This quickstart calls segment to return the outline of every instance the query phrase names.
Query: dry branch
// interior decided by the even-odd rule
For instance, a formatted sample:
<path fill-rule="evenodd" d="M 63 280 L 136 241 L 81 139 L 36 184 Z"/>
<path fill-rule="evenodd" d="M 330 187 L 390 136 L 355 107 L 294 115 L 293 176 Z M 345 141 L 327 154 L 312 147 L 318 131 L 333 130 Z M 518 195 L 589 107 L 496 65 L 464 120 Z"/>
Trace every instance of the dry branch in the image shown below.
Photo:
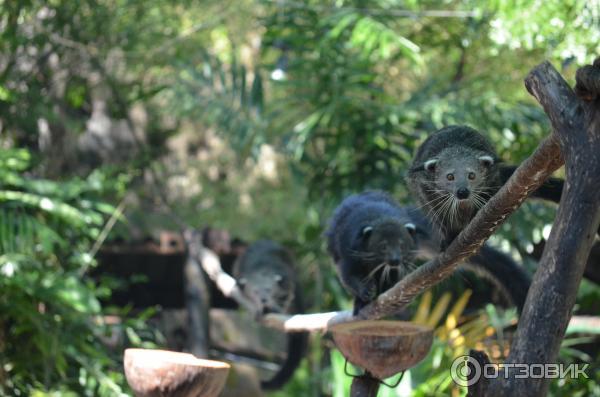
<path fill-rule="evenodd" d="M 215 284 L 223 294 L 223 295 L 236 301 L 241 306 L 253 313 L 257 311 L 255 305 L 244 296 L 235 279 L 223 270 L 218 256 L 208 248 L 198 245 L 199 249 L 190 253 L 190 257 L 195 257 L 204 271 Z M 188 230 L 186 234 L 194 233 Z M 189 242 L 187 247 L 190 247 Z"/>

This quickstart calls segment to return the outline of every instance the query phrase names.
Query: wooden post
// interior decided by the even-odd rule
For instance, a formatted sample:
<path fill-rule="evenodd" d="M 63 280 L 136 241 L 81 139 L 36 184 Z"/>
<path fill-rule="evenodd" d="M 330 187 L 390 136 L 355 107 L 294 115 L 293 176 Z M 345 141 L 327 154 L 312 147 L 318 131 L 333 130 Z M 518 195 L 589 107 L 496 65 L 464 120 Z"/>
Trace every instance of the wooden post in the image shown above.
<path fill-rule="evenodd" d="M 353 397 L 376 397 L 379 389 L 380 383 L 379 379 L 373 377 L 369 372 L 365 372 L 365 374 L 361 376 L 357 376 L 353 379 L 351 387 L 350 396 Z"/>
<path fill-rule="evenodd" d="M 210 339 L 209 330 L 209 319 L 210 297 L 207 283 L 200 264 L 197 259 L 201 257 L 200 252 L 202 249 L 199 237 L 195 231 L 187 229 L 184 233 L 187 249 L 186 260 L 183 273 L 184 279 L 185 299 L 188 316 L 189 331 L 188 338 L 188 346 L 193 355 L 200 357 L 208 357 L 209 343 Z"/>

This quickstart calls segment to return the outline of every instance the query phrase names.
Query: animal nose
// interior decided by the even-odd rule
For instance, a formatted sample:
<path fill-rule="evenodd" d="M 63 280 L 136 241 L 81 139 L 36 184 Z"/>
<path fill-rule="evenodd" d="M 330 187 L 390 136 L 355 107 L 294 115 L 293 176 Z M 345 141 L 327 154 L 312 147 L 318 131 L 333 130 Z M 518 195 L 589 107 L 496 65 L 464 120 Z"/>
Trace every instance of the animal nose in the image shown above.
<path fill-rule="evenodd" d="M 469 196 L 470 192 L 468 188 L 466 188 L 462 187 L 464 188 L 459 188 L 456 193 L 457 198 L 462 199 L 460 200 L 467 199 Z"/>
<path fill-rule="evenodd" d="M 394 255 L 390 257 L 389 264 L 393 266 L 397 266 L 400 265 L 401 261 L 401 257 L 398 255 Z"/>

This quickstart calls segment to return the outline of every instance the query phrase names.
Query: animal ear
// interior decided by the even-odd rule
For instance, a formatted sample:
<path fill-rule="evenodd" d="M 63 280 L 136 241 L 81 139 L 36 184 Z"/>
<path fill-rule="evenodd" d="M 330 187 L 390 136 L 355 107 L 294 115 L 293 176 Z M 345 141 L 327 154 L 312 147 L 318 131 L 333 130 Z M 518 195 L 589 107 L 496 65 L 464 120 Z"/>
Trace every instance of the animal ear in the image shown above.
<path fill-rule="evenodd" d="M 481 155 L 483 156 L 479 156 L 478 159 L 483 166 L 488 167 L 492 166 L 494 163 L 494 159 L 492 156 L 486 155 Z"/>
<path fill-rule="evenodd" d="M 245 278 L 240 278 L 237 282 L 238 286 L 243 290 L 247 283 L 247 279 Z"/>
<path fill-rule="evenodd" d="M 361 233 L 362 237 L 366 239 L 367 238 L 371 235 L 373 228 L 372 226 L 365 226 L 361 231 Z"/>
<path fill-rule="evenodd" d="M 438 160 L 436 159 L 429 159 L 431 160 L 427 160 L 424 164 L 424 169 L 430 172 L 434 172 L 435 171 Z"/>
<path fill-rule="evenodd" d="M 404 225 L 408 232 L 413 236 L 416 234 L 416 227 L 414 223 L 407 223 Z"/>

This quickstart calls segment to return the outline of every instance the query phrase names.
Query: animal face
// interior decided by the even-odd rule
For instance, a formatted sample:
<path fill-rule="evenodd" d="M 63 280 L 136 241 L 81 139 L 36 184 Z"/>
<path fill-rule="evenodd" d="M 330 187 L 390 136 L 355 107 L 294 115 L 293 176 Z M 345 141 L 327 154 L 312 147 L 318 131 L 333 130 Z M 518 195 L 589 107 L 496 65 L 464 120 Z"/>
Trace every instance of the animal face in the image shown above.
<path fill-rule="evenodd" d="M 494 158 L 488 154 L 475 152 L 458 148 L 450 148 L 443 151 L 435 158 L 425 161 L 424 168 L 428 176 L 427 179 L 431 182 L 427 188 L 432 196 L 445 197 L 449 206 L 454 206 L 479 208 L 489 199 L 491 190 L 498 187 L 489 185 L 489 173 L 494 164 Z M 446 201 L 440 198 L 441 203 Z"/>
<path fill-rule="evenodd" d="M 294 297 L 294 286 L 290 279 L 284 275 L 279 274 L 267 271 L 259 271 L 251 274 L 247 277 L 241 278 L 238 282 L 244 293 L 257 307 L 260 315 L 271 313 L 285 313 L 289 311 Z"/>
<path fill-rule="evenodd" d="M 414 235 L 416 231 L 415 225 L 411 223 L 402 224 L 401 222 L 394 220 L 389 220 L 373 225 L 364 226 L 361 230 L 361 238 L 364 249 L 369 255 L 369 262 L 375 262 L 377 265 L 382 264 L 395 268 L 403 266 L 407 266 L 413 262 L 415 257 L 415 242 Z"/>

